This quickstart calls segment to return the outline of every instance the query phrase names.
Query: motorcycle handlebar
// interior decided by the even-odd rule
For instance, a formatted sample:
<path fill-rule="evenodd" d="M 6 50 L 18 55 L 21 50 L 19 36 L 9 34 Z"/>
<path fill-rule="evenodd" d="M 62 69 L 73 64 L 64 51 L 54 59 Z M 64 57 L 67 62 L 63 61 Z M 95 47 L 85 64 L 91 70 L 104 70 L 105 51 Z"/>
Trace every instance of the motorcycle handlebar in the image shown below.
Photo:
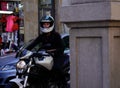
<path fill-rule="evenodd" d="M 50 55 L 46 53 L 47 54 L 38 53 L 34 53 L 30 56 L 32 57 L 36 57 L 41 58 L 43 56 L 50 56 Z"/>

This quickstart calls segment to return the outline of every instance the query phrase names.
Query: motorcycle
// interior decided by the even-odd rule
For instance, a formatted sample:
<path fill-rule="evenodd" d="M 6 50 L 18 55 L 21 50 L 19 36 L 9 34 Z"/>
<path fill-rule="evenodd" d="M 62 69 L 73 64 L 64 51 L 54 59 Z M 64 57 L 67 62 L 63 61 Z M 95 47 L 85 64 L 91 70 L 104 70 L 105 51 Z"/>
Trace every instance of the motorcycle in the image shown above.
<path fill-rule="evenodd" d="M 40 50 L 40 51 L 36 53 L 35 51 L 35 53 L 31 51 L 27 50 L 26 54 L 23 56 L 19 58 L 19 60 L 16 65 L 16 78 L 13 79 L 9 81 L 9 82 L 6 86 L 5 88 L 68 88 L 71 86 L 69 85 L 70 79 L 70 69 L 68 57 L 69 57 L 68 55 L 64 55 L 64 57 L 63 57 L 65 60 L 62 66 L 62 70 L 61 71 L 52 69 L 54 64 L 54 60 L 52 54 L 49 53 L 44 50 Z"/>

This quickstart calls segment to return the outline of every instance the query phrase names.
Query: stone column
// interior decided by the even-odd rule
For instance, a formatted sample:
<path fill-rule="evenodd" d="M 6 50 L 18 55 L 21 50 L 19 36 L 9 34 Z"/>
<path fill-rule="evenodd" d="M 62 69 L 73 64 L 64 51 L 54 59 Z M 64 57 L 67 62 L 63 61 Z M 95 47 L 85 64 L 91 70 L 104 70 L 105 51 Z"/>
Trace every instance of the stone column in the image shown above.
<path fill-rule="evenodd" d="M 71 76 L 71 88 L 120 88 L 120 10 L 119 12 L 120 6 L 120 2 L 117 0 L 71 0 L 71 4 L 67 6 L 63 6 L 60 13 L 61 13 L 60 18 L 61 22 L 63 22 L 67 24 L 67 25 L 70 29 L 70 60 L 71 64 L 70 68 Z"/>
<path fill-rule="evenodd" d="M 24 7 L 24 34 L 25 42 L 26 42 L 32 39 L 37 37 L 39 33 L 38 32 L 38 0 L 22 0 Z"/>

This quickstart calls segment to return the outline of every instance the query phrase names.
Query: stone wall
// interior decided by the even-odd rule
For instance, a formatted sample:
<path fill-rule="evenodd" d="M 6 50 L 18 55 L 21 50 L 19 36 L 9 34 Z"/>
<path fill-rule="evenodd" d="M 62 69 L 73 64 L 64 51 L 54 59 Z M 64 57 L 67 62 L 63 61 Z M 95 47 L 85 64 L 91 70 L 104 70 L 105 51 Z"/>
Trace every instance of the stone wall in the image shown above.
<path fill-rule="evenodd" d="M 24 21 L 25 19 L 24 26 L 24 32 L 25 42 L 26 42 L 38 36 L 39 31 L 38 30 L 38 0 L 22 0 L 22 1 L 24 5 Z"/>
<path fill-rule="evenodd" d="M 120 79 L 120 68 L 119 70 L 120 64 L 120 59 L 119 61 L 120 53 L 120 25 L 120 10 L 119 12 L 120 6 L 120 2 L 116 0 L 73 0 L 69 1 L 70 5 L 63 6 L 61 7 L 60 18 L 61 22 L 65 23 L 70 29 L 70 61 L 71 65 L 70 69 L 71 75 L 71 88 L 120 88 L 120 83 L 119 85 Z"/>

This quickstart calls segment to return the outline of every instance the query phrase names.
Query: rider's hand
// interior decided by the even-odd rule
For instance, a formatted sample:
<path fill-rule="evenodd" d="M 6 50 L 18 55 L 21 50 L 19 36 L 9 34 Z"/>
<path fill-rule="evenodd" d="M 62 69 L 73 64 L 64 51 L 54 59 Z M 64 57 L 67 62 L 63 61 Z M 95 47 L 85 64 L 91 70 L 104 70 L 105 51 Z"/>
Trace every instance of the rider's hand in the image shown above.
<path fill-rule="evenodd" d="M 46 52 L 52 55 L 53 57 L 54 55 L 54 51 L 55 53 L 56 49 L 49 49 L 51 50 L 47 50 Z"/>
<path fill-rule="evenodd" d="M 34 53 L 30 56 L 33 57 L 38 57 L 38 58 L 42 57 L 42 54 L 38 53 Z"/>
<path fill-rule="evenodd" d="M 53 52 L 57 50 L 55 49 L 49 49 L 51 50 L 47 50 L 47 52 Z"/>

